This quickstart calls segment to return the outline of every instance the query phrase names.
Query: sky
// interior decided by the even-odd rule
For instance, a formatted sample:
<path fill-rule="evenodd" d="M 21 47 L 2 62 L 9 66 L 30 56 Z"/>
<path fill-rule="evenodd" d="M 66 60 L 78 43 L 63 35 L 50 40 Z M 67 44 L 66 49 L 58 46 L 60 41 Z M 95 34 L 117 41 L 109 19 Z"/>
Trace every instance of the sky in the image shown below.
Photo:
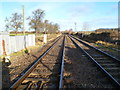
<path fill-rule="evenodd" d="M 16 13 L 22 14 L 22 5 L 24 5 L 25 15 L 25 19 L 29 16 L 31 16 L 33 11 L 37 9 L 41 9 L 45 11 L 45 15 L 44 20 L 49 20 L 49 22 L 56 23 L 58 23 L 61 31 L 66 30 L 73 29 L 73 31 L 79 31 L 84 31 L 84 26 L 87 25 L 87 30 L 94 30 L 100 28 L 117 28 L 118 26 L 118 2 L 0 2 L 0 9 L 1 7 L 0 14 L 0 31 L 4 31 L 5 29 L 5 21 L 4 21 L 7 16 L 9 18 L 12 14 L 13 13 L 18 12 Z M 26 31 L 29 30 L 28 20 L 25 20 L 25 29 Z M 75 29 L 75 22 L 76 24 L 76 30 Z"/>

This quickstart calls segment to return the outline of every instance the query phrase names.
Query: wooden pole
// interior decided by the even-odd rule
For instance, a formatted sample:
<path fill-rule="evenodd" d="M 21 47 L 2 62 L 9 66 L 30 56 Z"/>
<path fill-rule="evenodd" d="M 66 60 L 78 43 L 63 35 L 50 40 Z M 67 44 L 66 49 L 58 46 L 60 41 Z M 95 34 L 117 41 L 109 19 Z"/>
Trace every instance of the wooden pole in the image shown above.
<path fill-rule="evenodd" d="M 22 11 L 23 23 L 23 34 L 25 35 L 24 23 L 24 5 L 22 5 Z"/>

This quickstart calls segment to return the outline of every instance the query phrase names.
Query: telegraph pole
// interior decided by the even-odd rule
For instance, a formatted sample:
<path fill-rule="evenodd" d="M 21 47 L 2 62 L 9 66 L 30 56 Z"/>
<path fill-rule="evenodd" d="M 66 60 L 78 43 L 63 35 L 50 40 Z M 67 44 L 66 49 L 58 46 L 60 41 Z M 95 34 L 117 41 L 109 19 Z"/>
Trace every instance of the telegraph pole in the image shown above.
<path fill-rule="evenodd" d="M 24 22 L 24 5 L 22 5 L 22 14 L 23 24 L 23 28 L 24 40 L 25 43 L 24 46 L 27 51 L 26 44 L 25 38 L 26 40 L 25 35 Z"/>
<path fill-rule="evenodd" d="M 23 23 L 23 34 L 25 35 L 24 23 L 24 5 L 22 5 L 22 11 Z"/>

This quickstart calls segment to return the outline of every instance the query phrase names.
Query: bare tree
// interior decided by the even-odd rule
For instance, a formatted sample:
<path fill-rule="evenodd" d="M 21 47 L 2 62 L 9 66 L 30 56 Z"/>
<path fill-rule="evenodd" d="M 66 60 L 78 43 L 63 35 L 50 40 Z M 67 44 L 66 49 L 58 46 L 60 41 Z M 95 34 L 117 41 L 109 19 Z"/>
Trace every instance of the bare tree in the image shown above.
<path fill-rule="evenodd" d="M 45 20 L 44 23 L 44 28 L 45 30 L 44 31 L 45 33 L 48 32 L 48 24 L 49 26 L 48 21 L 49 20 Z"/>
<path fill-rule="evenodd" d="M 30 16 L 27 18 L 31 21 L 29 22 L 30 28 L 35 29 L 36 34 L 36 36 L 38 32 L 39 32 L 43 25 L 42 23 L 42 19 L 43 19 L 45 14 L 43 10 L 39 9 L 36 10 L 32 12 L 32 16 Z"/>
<path fill-rule="evenodd" d="M 10 21 L 6 16 L 5 23 L 6 21 L 6 26 L 5 24 L 6 31 L 12 30 L 11 29 L 11 25 Z"/>
<path fill-rule="evenodd" d="M 5 24 L 6 30 L 14 30 L 16 33 L 17 35 L 18 30 L 21 30 L 22 28 L 22 15 L 17 13 L 13 13 L 12 15 L 13 16 L 8 19 L 7 17 L 5 21 L 6 21 L 6 26 Z"/>
<path fill-rule="evenodd" d="M 48 25 L 48 32 L 51 33 L 53 29 L 53 25 L 51 21 Z"/>
<path fill-rule="evenodd" d="M 54 24 L 51 22 L 47 24 L 47 31 L 50 33 L 54 33 L 58 31 L 59 31 L 59 26 L 56 22 L 56 24 Z"/>
<path fill-rule="evenodd" d="M 57 23 L 53 25 L 53 32 L 55 32 L 59 31 L 59 25 Z"/>

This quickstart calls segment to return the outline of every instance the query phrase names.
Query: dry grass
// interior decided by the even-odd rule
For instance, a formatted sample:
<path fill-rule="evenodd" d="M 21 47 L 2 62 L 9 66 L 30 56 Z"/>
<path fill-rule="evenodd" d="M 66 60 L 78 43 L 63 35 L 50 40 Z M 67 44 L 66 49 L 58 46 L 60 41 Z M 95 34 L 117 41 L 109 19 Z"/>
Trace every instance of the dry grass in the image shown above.
<path fill-rule="evenodd" d="M 110 46 L 114 47 L 116 45 L 114 44 L 102 41 L 97 41 L 96 44 L 101 44 L 105 46 Z"/>
<path fill-rule="evenodd" d="M 99 44 L 105 46 L 103 47 L 114 48 L 119 49 L 119 45 L 117 45 L 110 43 L 102 41 L 99 41 L 95 42 L 95 44 Z"/>

